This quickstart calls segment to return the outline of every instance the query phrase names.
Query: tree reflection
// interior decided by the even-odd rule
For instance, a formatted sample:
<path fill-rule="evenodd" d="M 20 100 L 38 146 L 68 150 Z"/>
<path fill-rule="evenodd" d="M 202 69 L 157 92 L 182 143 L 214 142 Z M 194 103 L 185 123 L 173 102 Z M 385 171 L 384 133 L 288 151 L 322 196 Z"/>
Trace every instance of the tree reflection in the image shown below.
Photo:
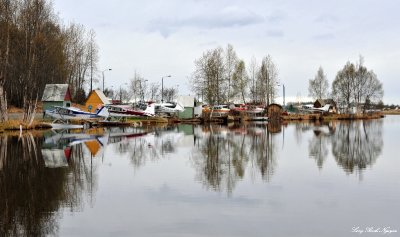
<path fill-rule="evenodd" d="M 0 219 L 0 236 L 40 236 L 55 235 L 58 228 L 57 219 L 60 217 L 56 214 L 60 209 L 66 207 L 73 210 L 81 205 L 81 196 L 85 190 L 89 190 L 88 186 L 93 187 L 93 175 L 89 175 L 86 164 L 83 163 L 83 157 L 81 152 L 77 149 L 71 153 L 71 159 L 69 164 L 69 168 L 46 168 L 41 150 L 42 144 L 42 139 L 35 138 L 30 134 L 19 137 L 4 135 L 0 137 Z"/>
<path fill-rule="evenodd" d="M 237 182 L 243 178 L 249 163 L 254 164 L 250 167 L 257 167 L 263 178 L 268 181 L 273 173 L 276 153 L 273 143 L 272 135 L 267 130 L 265 125 L 240 127 L 240 126 L 227 127 L 216 125 L 211 125 L 197 130 L 195 146 L 193 150 L 193 163 L 197 171 L 197 179 L 201 181 L 208 188 L 218 191 L 226 191 L 230 196 L 236 186 Z"/>
<path fill-rule="evenodd" d="M 307 128 L 304 130 L 312 130 L 314 135 L 309 142 L 309 157 L 310 157 L 316 160 L 317 165 L 319 169 L 322 169 L 323 165 L 327 158 L 329 153 L 328 145 L 331 139 L 331 137 L 335 132 L 335 122 L 329 123 L 323 123 L 317 122 L 309 125 L 303 128 Z"/>
<path fill-rule="evenodd" d="M 268 130 L 264 130 L 264 132 L 259 136 L 255 136 L 251 137 L 251 144 L 250 148 L 252 152 L 252 157 L 254 157 L 256 161 L 257 167 L 258 167 L 263 178 L 267 181 L 269 181 L 274 171 L 276 164 L 276 151 L 274 143 L 273 135 Z M 276 131 L 274 128 L 274 132 Z"/>
<path fill-rule="evenodd" d="M 332 139 L 332 151 L 337 163 L 347 172 L 352 174 L 355 170 L 360 171 L 364 169 L 368 166 L 372 166 L 382 152 L 383 143 L 382 132 L 382 127 L 383 123 L 382 120 L 367 120 L 363 121 L 347 122 L 338 123 L 337 130 Z"/>
<path fill-rule="evenodd" d="M 323 124 L 313 123 L 296 125 L 296 131 L 313 131 L 313 135 L 309 143 L 309 156 L 316 160 L 318 167 L 321 169 L 329 154 L 329 146 L 331 146 L 332 153 L 338 165 L 342 167 L 347 173 L 352 173 L 355 171 L 360 171 L 369 166 L 373 165 L 382 152 L 383 143 L 382 132 L 382 128 L 383 124 L 382 120 L 364 120 L 360 121 L 333 121 L 329 123 L 321 123 Z"/>

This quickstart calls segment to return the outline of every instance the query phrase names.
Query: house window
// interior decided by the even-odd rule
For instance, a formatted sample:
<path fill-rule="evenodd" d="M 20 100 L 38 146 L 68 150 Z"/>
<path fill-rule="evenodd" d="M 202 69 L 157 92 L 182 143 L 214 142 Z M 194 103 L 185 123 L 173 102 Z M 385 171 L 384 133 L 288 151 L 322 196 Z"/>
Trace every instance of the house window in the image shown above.
<path fill-rule="evenodd" d="M 70 107 L 71 106 L 69 102 L 67 102 L 66 105 L 66 107 Z"/>

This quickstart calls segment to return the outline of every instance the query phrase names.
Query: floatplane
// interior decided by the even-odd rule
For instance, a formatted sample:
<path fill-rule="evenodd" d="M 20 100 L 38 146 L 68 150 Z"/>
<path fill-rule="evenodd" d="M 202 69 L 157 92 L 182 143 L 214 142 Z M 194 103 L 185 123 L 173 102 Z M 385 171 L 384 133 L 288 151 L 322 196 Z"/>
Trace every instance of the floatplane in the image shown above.
<path fill-rule="evenodd" d="M 81 119 L 85 120 L 90 119 L 96 119 L 103 118 L 108 116 L 106 110 L 104 109 L 105 107 L 100 108 L 96 113 L 87 112 L 82 110 L 78 108 L 72 107 L 54 106 L 54 110 L 45 110 L 45 115 L 47 115 L 55 119 L 62 120 L 72 120 Z"/>
<path fill-rule="evenodd" d="M 92 113 L 84 111 L 78 108 L 72 107 L 68 107 L 54 106 L 54 110 L 46 110 L 45 114 L 55 119 L 52 124 L 53 129 L 64 129 L 68 128 L 72 129 L 77 128 L 83 128 L 83 125 L 75 124 L 69 124 L 69 120 L 98 120 L 102 122 L 107 124 L 116 122 L 110 120 L 113 118 L 120 120 L 127 118 L 138 117 L 149 117 L 154 116 L 155 112 L 154 105 L 150 103 L 145 109 L 141 108 L 133 109 L 132 107 L 125 105 L 107 105 L 100 108 L 96 113 Z"/>
<path fill-rule="evenodd" d="M 315 108 L 314 105 L 310 104 L 311 105 L 303 105 L 301 109 L 300 110 L 300 111 L 312 113 L 314 112 L 318 112 L 323 113 L 330 112 L 330 108 L 331 106 L 330 104 L 326 104 L 326 105 L 320 108 Z"/>
<path fill-rule="evenodd" d="M 167 102 L 165 103 L 155 104 L 155 113 L 160 114 L 164 114 L 169 115 L 184 111 L 184 107 L 178 102 Z"/>
<path fill-rule="evenodd" d="M 107 111 L 103 114 L 107 114 L 107 112 L 109 117 L 123 118 L 136 117 L 151 117 L 155 115 L 155 104 L 153 103 L 148 103 L 147 105 L 145 104 L 139 104 L 138 107 L 134 108 L 128 105 L 106 105 Z"/>
<path fill-rule="evenodd" d="M 54 106 L 54 109 L 50 110 L 45 110 L 45 115 L 49 116 L 55 119 L 51 124 L 53 129 L 75 129 L 84 128 L 84 124 L 70 124 L 69 122 L 72 120 L 98 120 L 107 118 L 109 116 L 106 108 L 104 107 L 100 108 L 96 113 L 87 112 L 75 107 Z"/>

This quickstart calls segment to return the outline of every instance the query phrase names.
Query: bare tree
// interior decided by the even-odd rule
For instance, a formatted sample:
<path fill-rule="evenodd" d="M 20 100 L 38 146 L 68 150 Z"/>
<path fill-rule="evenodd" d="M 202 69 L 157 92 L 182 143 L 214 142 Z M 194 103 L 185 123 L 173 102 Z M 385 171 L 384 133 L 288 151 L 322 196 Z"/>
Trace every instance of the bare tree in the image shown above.
<path fill-rule="evenodd" d="M 73 24 L 68 27 L 61 26 L 58 16 L 54 13 L 52 4 L 50 0 L 0 0 L 0 110 L 5 114 L 7 103 L 24 108 L 23 121 L 28 122 L 32 121 L 36 106 L 36 101 L 41 97 L 45 85 L 49 83 L 70 83 L 73 98 L 77 93 L 82 94 L 87 77 L 91 75 L 87 71 L 96 71 L 96 53 L 92 50 L 96 50 L 93 31 L 86 35 L 83 26 Z M 1 121 L 7 116 L 0 116 Z"/>
<path fill-rule="evenodd" d="M 87 48 L 87 54 L 88 60 L 87 58 L 88 63 L 90 66 L 90 91 L 94 90 L 93 89 L 92 87 L 93 81 L 98 81 L 93 78 L 94 74 L 98 69 L 97 66 L 99 58 L 98 57 L 98 47 L 95 40 L 95 33 L 93 29 L 91 29 L 88 33 L 88 40 L 86 48 Z"/>
<path fill-rule="evenodd" d="M 322 67 L 320 66 L 313 80 L 309 80 L 309 89 L 308 87 L 309 92 L 309 96 L 313 97 L 315 99 L 321 99 L 326 98 L 326 97 L 328 93 L 328 89 L 329 85 L 325 75 Z"/>
<path fill-rule="evenodd" d="M 206 101 L 210 104 L 219 104 L 226 101 L 226 96 L 227 96 L 224 84 L 227 82 L 224 79 L 224 75 L 225 71 L 223 57 L 223 49 L 219 47 L 213 50 L 210 50 L 203 54 L 203 56 L 195 61 L 195 71 L 192 75 L 192 89 L 195 93 L 204 95 Z"/>
<path fill-rule="evenodd" d="M 257 88 L 256 81 L 257 67 L 257 62 L 255 57 L 253 56 L 251 59 L 249 67 L 249 73 L 251 82 L 251 86 L 250 90 L 253 102 L 255 102 L 257 100 L 256 95 L 256 86 Z"/>
<path fill-rule="evenodd" d="M 12 27 L 13 21 L 15 14 L 15 2 L 10 0 L 0 0 L 0 13 L 1 11 L 0 18 L 0 122 L 4 122 L 4 121 L 8 120 L 7 103 L 7 93 L 4 87 L 7 80 L 8 70 L 9 66 L 10 46 L 10 28 Z"/>
<path fill-rule="evenodd" d="M 164 88 L 163 92 L 164 92 L 163 98 L 164 97 L 166 101 L 170 102 L 174 101 L 177 97 L 177 88 L 176 88 L 170 87 L 172 88 Z"/>
<path fill-rule="evenodd" d="M 246 103 L 246 99 L 247 89 L 249 79 L 246 71 L 245 64 L 243 60 L 240 60 L 236 65 L 233 75 L 234 95 L 239 94 L 240 94 L 242 99 L 243 103 Z"/>
<path fill-rule="evenodd" d="M 337 100 L 348 112 L 352 104 L 360 108 L 361 103 L 365 103 L 368 101 L 379 101 L 383 96 L 383 88 L 382 83 L 378 80 L 377 76 L 373 71 L 369 71 L 363 64 L 363 60 L 360 56 L 360 61 L 356 66 L 352 63 L 348 62 L 347 63 L 342 70 L 339 71 L 332 85 L 332 89 L 333 93 Z"/>
<path fill-rule="evenodd" d="M 257 91 L 258 97 L 262 100 L 260 101 L 266 104 L 267 107 L 270 103 L 273 103 L 276 96 L 278 83 L 277 80 L 278 73 L 275 65 L 270 55 L 267 55 L 262 61 L 262 63 L 259 69 L 257 77 Z"/>
<path fill-rule="evenodd" d="M 149 91 L 148 89 L 149 94 L 148 97 L 152 100 L 150 101 L 155 101 L 159 97 L 160 85 L 159 83 L 151 83 L 149 87 Z"/>
<path fill-rule="evenodd" d="M 338 103 L 346 108 L 348 113 L 350 108 L 352 100 L 354 88 L 355 74 L 356 70 L 354 64 L 347 62 L 343 69 L 338 72 L 336 77 L 332 85 L 332 91 Z"/>
<path fill-rule="evenodd" d="M 130 86 L 129 86 L 131 97 L 132 100 L 136 102 L 142 98 L 142 95 L 144 95 L 144 93 L 142 89 L 142 83 L 146 80 L 136 71 L 135 70 L 134 76 L 130 81 Z"/>
<path fill-rule="evenodd" d="M 235 70 L 238 60 L 236 53 L 232 45 L 228 44 L 225 52 L 224 65 L 225 77 L 227 82 L 226 87 L 227 85 L 227 102 L 231 102 L 232 97 L 236 96 L 235 95 L 235 86 L 233 82 L 232 83 L 233 78 L 233 74 Z"/>

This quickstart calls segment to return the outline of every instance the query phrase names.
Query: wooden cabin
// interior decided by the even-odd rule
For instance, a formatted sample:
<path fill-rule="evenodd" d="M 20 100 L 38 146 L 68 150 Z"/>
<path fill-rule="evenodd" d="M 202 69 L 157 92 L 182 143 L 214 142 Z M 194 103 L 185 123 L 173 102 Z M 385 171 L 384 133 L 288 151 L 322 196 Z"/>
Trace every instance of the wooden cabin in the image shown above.
<path fill-rule="evenodd" d="M 93 90 L 89 95 L 87 99 L 85 104 L 85 108 L 90 112 L 95 112 L 97 108 L 98 109 L 105 105 L 111 104 L 110 100 L 107 98 L 101 90 Z"/>
<path fill-rule="evenodd" d="M 321 108 L 325 106 L 327 104 L 329 104 L 330 105 L 329 110 L 329 112 L 336 113 L 337 111 L 337 106 L 336 102 L 332 99 L 317 99 L 314 103 L 314 108 Z"/>
<path fill-rule="evenodd" d="M 268 119 L 271 120 L 280 120 L 283 110 L 282 106 L 278 104 L 271 104 L 267 107 L 268 115 Z"/>
<path fill-rule="evenodd" d="M 72 103 L 71 102 L 71 95 L 70 91 L 69 86 L 68 84 L 47 84 L 45 87 L 42 98 L 43 106 L 43 110 L 50 110 L 54 108 L 54 106 L 70 107 Z"/>

